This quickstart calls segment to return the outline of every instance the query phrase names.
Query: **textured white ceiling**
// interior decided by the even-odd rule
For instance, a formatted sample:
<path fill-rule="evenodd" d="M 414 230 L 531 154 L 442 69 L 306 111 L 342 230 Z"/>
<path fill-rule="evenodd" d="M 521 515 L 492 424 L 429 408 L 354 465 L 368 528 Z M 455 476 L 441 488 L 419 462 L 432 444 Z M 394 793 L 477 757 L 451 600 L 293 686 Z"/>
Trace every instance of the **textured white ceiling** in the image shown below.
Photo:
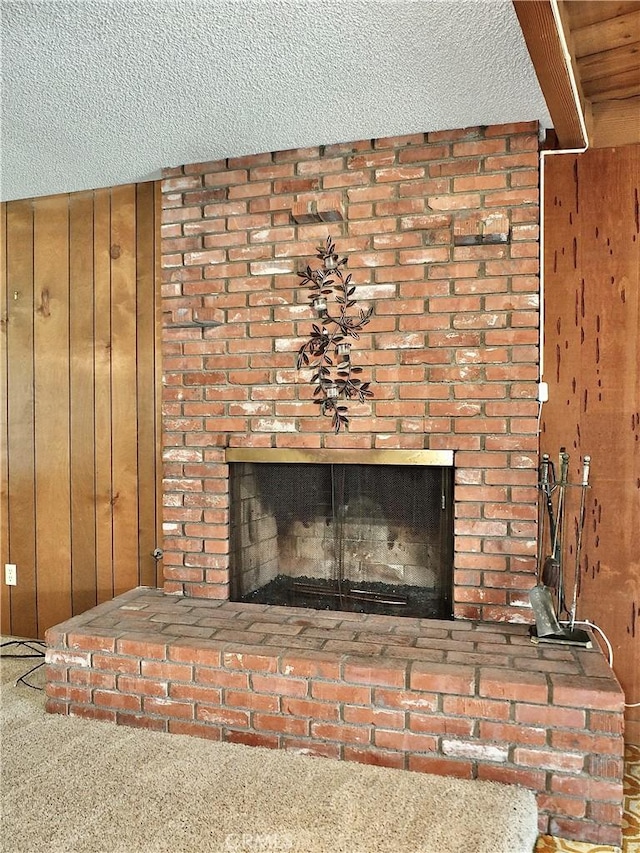
<path fill-rule="evenodd" d="M 537 120 L 549 127 L 549 116 L 510 0 L 2 0 L 2 121 L 1 198 L 12 199 L 114 185 L 156 177 L 162 167 L 289 148 L 483 124 Z"/>

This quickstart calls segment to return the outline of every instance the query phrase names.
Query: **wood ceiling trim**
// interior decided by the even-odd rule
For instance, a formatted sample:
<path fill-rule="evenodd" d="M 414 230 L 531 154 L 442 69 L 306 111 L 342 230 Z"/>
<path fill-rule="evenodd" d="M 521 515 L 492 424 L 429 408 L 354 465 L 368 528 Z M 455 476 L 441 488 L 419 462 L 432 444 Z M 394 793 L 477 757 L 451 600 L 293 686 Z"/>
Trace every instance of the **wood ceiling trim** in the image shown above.
<path fill-rule="evenodd" d="M 584 27 L 572 29 L 573 45 L 577 59 L 601 52 L 602 46 L 606 45 L 608 49 L 614 49 L 626 45 L 640 42 L 640 7 L 638 10 Z"/>
<path fill-rule="evenodd" d="M 606 78 L 601 78 L 583 83 L 583 89 L 584 95 L 594 103 L 605 100 L 620 99 L 631 97 L 640 93 L 640 71 L 628 71 Z"/>
<path fill-rule="evenodd" d="M 593 104 L 590 134 L 591 145 L 595 148 L 619 146 L 629 144 L 640 143 L 640 95 L 622 100 L 610 100 Z"/>
<path fill-rule="evenodd" d="M 581 80 L 585 82 L 621 73 L 630 70 L 635 70 L 640 83 L 640 43 L 636 43 L 590 55 L 578 61 L 578 66 Z"/>
<path fill-rule="evenodd" d="M 550 113 L 560 146 L 564 148 L 582 148 L 587 142 L 583 134 L 580 112 L 576 102 L 569 72 L 567 68 L 561 35 L 558 30 L 550 0 L 512 0 L 538 79 Z"/>
<path fill-rule="evenodd" d="M 577 30 L 599 22 L 619 17 L 638 10 L 640 3 L 636 0 L 627 0 L 627 2 L 613 2 L 613 0 L 604 0 L 585 2 L 578 2 L 574 0 L 564 3 L 569 16 L 572 30 Z"/>

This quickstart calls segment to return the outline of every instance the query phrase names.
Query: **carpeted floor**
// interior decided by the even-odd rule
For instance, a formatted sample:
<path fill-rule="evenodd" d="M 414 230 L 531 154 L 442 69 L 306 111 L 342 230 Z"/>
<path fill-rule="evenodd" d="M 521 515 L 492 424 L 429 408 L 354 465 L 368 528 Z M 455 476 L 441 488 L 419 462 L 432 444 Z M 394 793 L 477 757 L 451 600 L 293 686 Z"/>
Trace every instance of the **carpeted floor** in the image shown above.
<path fill-rule="evenodd" d="M 537 812 L 532 792 L 487 782 L 470 781 L 313 758 L 284 752 L 225 744 L 45 714 L 43 693 L 14 681 L 36 661 L 3 660 L 1 666 L 2 844 L 7 853 L 250 853 L 261 850 L 294 853 L 532 853 L 536 840 Z M 45 668 L 33 672 L 27 682 L 42 687 Z"/>

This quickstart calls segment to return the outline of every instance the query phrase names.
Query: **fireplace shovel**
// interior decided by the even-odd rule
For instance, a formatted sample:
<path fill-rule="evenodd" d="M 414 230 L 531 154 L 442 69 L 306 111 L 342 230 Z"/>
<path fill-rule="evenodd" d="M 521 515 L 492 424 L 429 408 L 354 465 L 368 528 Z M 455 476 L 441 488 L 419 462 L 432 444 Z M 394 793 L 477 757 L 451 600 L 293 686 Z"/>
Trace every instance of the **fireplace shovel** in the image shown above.
<path fill-rule="evenodd" d="M 548 505 L 550 490 L 549 472 L 550 464 L 549 456 L 544 454 L 540 468 L 540 481 L 539 485 L 540 493 L 538 521 L 539 537 L 538 541 L 537 584 L 529 593 L 530 602 L 536 621 L 536 633 L 538 637 L 542 637 L 559 634 L 563 631 L 558 621 L 553 602 L 551 590 L 543 581 L 544 526 L 544 522 Z M 555 539 L 556 530 L 550 515 L 550 536 Z"/>

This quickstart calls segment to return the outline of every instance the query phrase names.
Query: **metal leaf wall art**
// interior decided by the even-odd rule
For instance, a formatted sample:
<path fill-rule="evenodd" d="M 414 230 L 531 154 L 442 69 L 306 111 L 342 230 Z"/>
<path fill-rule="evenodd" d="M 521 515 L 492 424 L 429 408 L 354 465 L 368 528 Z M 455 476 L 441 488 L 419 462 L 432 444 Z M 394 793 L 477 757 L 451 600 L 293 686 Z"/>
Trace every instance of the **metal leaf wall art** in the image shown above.
<path fill-rule="evenodd" d="M 347 313 L 357 306 L 351 274 L 345 274 L 347 257 L 339 258 L 331 238 L 327 237 L 325 245 L 318 247 L 317 258 L 321 260 L 322 266 L 313 270 L 309 265 L 305 271 L 297 273 L 302 278 L 301 285 L 308 287 L 311 306 L 319 319 L 319 323 L 314 323 L 309 338 L 298 350 L 297 369 L 307 368 L 313 371 L 310 382 L 315 385 L 314 395 L 323 415 L 331 417 L 333 430 L 337 433 L 349 424 L 347 401 L 353 399 L 364 402 L 366 398 L 374 396 L 369 382 L 362 382 L 358 375 L 362 373 L 362 368 L 353 365 L 351 359 L 351 339 L 359 340 L 359 333 L 369 322 L 374 309 L 359 309 L 353 314 Z"/>

